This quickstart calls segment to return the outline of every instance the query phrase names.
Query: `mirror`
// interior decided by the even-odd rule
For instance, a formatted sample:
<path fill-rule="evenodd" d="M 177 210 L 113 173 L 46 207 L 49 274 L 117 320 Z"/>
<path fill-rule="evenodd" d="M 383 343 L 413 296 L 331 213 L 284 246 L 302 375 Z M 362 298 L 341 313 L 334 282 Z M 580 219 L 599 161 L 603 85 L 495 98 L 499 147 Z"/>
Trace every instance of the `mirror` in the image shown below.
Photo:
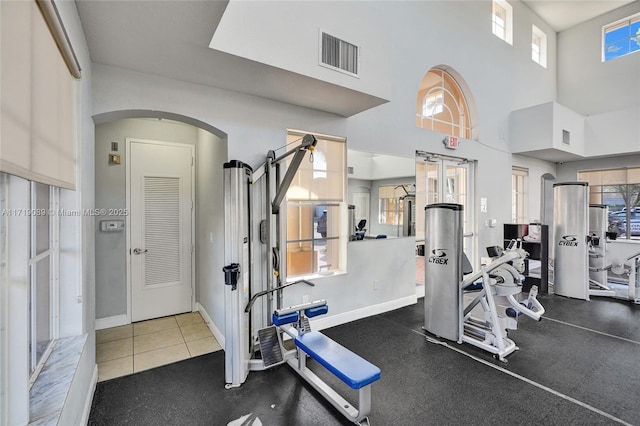
<path fill-rule="evenodd" d="M 411 237 L 415 236 L 415 158 L 408 158 L 353 150 L 349 149 L 347 153 L 348 179 L 348 203 L 355 207 L 349 210 L 349 227 L 353 239 L 373 239 Z"/>

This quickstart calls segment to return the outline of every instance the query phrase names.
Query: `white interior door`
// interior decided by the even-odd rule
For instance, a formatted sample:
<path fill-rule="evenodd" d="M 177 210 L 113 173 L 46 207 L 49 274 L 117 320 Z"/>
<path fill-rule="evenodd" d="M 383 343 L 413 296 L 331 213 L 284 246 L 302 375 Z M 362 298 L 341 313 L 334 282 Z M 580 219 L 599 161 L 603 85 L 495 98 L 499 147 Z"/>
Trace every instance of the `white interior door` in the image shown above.
<path fill-rule="evenodd" d="M 192 311 L 192 228 L 193 196 L 193 165 L 194 147 L 190 145 L 134 140 L 127 140 L 129 217 L 129 274 L 131 294 L 131 321 L 138 321 Z"/>

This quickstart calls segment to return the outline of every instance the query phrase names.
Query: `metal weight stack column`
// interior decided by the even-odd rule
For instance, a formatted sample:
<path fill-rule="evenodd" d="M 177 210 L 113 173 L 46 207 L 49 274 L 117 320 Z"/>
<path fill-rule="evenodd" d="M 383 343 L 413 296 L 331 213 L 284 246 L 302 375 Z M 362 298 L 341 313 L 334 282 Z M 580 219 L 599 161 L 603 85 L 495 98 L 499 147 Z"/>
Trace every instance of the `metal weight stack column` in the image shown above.
<path fill-rule="evenodd" d="M 437 336 L 456 341 L 461 341 L 463 333 L 461 317 L 462 301 L 462 293 L 460 286 L 462 279 L 463 216 L 463 206 L 458 204 L 451 204 L 444 203 L 426 205 L 425 210 L 425 321 L 424 326 L 425 330 Z"/>
<path fill-rule="evenodd" d="M 553 234 L 554 277 L 554 292 L 558 295 L 579 299 L 588 300 L 589 276 L 588 272 L 589 268 L 587 236 L 588 230 L 588 184 L 583 182 L 554 183 L 554 211 Z"/>
<path fill-rule="evenodd" d="M 250 298 L 251 260 L 251 216 L 250 212 L 251 204 L 251 184 L 252 170 L 250 166 L 238 160 L 234 160 L 224 164 L 224 198 L 225 246 L 224 258 L 226 263 L 223 269 L 225 277 L 225 380 L 227 388 L 240 386 L 245 380 L 248 374 L 252 347 L 251 342 L 249 314 L 243 312 Z"/>
<path fill-rule="evenodd" d="M 589 204 L 589 235 L 592 241 L 592 247 L 589 256 L 589 264 L 590 268 L 589 275 L 590 279 L 602 285 L 607 285 L 607 272 L 605 268 L 607 263 L 606 256 L 606 233 L 608 225 L 608 206 L 599 204 Z"/>

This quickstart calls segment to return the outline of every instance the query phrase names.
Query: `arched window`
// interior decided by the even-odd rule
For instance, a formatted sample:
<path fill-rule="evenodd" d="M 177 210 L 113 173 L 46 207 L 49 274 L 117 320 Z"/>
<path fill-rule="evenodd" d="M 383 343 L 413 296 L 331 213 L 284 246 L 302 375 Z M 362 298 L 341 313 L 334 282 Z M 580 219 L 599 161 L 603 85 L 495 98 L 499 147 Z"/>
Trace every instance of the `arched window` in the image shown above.
<path fill-rule="evenodd" d="M 444 134 L 471 139 L 471 126 L 467 102 L 460 86 L 452 76 L 445 70 L 435 68 L 429 70 L 421 82 L 418 92 L 416 110 L 416 126 L 423 128 L 433 130 Z"/>

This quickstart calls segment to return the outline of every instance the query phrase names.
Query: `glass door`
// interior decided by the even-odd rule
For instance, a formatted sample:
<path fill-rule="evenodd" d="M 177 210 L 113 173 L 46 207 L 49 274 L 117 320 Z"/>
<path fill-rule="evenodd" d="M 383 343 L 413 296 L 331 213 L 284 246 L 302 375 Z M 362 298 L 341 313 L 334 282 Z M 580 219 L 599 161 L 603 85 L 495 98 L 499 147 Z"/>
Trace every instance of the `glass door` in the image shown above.
<path fill-rule="evenodd" d="M 427 204 L 440 203 L 453 203 L 463 205 L 463 218 L 464 250 L 471 262 L 475 264 L 476 253 L 474 241 L 475 234 L 474 225 L 473 162 L 463 159 L 448 157 L 416 151 L 416 241 L 424 240 L 424 208 Z"/>

